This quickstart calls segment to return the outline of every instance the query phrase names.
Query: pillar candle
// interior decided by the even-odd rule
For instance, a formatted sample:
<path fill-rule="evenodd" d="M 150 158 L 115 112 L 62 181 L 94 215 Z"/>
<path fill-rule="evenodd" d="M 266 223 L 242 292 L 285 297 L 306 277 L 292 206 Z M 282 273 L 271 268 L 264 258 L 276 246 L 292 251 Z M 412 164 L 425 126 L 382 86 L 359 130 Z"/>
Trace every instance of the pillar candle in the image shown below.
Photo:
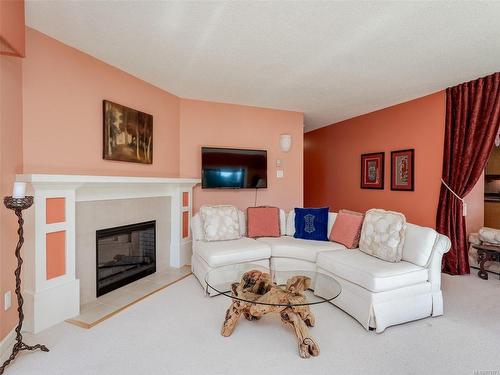
<path fill-rule="evenodd" d="M 20 199 L 25 198 L 26 190 L 26 183 L 22 182 L 15 182 L 13 188 L 13 190 L 12 197 Z"/>

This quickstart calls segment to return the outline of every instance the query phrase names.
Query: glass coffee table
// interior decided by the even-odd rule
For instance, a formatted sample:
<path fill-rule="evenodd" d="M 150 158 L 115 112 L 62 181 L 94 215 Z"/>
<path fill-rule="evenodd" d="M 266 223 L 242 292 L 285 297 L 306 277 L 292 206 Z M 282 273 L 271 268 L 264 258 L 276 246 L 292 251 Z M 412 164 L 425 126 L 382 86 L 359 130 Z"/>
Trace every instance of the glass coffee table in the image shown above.
<path fill-rule="evenodd" d="M 264 315 L 270 313 L 276 313 L 280 315 L 282 321 L 293 328 L 298 341 L 299 355 L 303 358 L 319 355 L 319 345 L 310 337 L 308 327 L 313 327 L 315 323 L 315 318 L 309 306 L 331 301 L 341 293 L 341 285 L 333 278 L 320 272 L 299 270 L 283 271 L 277 271 L 261 265 L 245 263 L 219 267 L 208 272 L 205 278 L 207 286 L 207 291 L 212 290 L 218 294 L 230 298 L 231 304 L 227 311 L 222 328 L 221 334 L 226 337 L 231 335 L 241 315 L 251 321 L 260 319 Z"/>

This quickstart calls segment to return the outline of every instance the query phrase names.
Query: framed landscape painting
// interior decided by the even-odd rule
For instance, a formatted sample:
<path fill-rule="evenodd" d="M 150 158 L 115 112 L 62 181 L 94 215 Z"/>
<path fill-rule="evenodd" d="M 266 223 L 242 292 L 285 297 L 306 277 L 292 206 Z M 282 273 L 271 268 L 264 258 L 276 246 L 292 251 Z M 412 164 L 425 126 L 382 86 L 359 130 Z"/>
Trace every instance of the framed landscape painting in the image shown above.
<path fill-rule="evenodd" d="M 105 100 L 103 102 L 103 159 L 148 164 L 152 164 L 153 160 L 153 116 L 149 114 Z"/>
<path fill-rule="evenodd" d="M 384 189 L 384 166 L 385 152 L 378 152 L 380 153 L 361 154 L 361 189 Z"/>
<path fill-rule="evenodd" d="M 400 191 L 414 191 L 414 149 L 409 149 L 405 150 L 391 151 L 391 190 Z"/>

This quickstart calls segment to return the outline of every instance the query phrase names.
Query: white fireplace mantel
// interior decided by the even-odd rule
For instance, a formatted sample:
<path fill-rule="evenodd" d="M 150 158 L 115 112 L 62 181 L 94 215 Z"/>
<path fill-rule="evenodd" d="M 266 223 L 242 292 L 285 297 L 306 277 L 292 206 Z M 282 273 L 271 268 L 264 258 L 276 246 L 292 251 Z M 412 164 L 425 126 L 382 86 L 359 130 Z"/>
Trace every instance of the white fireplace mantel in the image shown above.
<path fill-rule="evenodd" d="M 185 178 L 138 177 L 106 176 L 68 175 L 34 174 L 22 174 L 17 176 L 16 180 L 19 182 L 31 183 L 34 189 L 70 189 L 75 191 L 75 197 L 76 201 L 104 200 L 111 199 L 122 199 L 138 197 L 148 197 L 170 195 L 168 192 L 184 188 L 192 189 L 193 186 L 201 182 L 201 179 Z"/>
<path fill-rule="evenodd" d="M 16 181 L 28 183 L 28 193 L 34 196 L 34 207 L 25 212 L 25 231 L 26 241 L 24 249 L 24 256 L 26 264 L 24 275 L 24 285 L 26 300 L 26 328 L 35 333 L 79 314 L 80 302 L 80 289 L 75 270 L 75 241 L 76 231 L 75 220 L 76 202 L 157 197 L 170 197 L 170 210 L 169 214 L 171 226 L 170 247 L 170 267 L 181 267 L 189 262 L 191 247 L 189 224 L 192 213 L 192 189 L 201 180 L 188 178 L 137 177 L 73 175 L 34 174 L 22 174 L 16 176 Z M 60 250 L 62 241 L 65 247 Z"/>
<path fill-rule="evenodd" d="M 16 179 L 21 182 L 44 183 L 59 183 L 63 184 L 68 183 L 75 183 L 79 184 L 94 183 L 98 184 L 109 183 L 116 183 L 118 184 L 129 183 L 164 184 L 196 184 L 201 182 L 201 179 L 189 178 L 175 178 L 153 177 L 136 177 L 114 176 L 103 176 L 81 175 L 65 175 L 43 174 L 18 174 Z"/>

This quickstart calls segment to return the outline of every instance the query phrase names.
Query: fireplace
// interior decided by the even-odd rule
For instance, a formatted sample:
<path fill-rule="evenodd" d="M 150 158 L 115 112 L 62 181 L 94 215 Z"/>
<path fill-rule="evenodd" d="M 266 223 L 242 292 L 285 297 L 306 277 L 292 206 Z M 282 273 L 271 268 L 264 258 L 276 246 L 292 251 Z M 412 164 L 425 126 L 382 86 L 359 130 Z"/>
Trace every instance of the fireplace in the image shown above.
<path fill-rule="evenodd" d="M 98 297 L 141 278 L 156 272 L 156 221 L 151 221 L 101 230 L 96 231 L 96 293 Z"/>

